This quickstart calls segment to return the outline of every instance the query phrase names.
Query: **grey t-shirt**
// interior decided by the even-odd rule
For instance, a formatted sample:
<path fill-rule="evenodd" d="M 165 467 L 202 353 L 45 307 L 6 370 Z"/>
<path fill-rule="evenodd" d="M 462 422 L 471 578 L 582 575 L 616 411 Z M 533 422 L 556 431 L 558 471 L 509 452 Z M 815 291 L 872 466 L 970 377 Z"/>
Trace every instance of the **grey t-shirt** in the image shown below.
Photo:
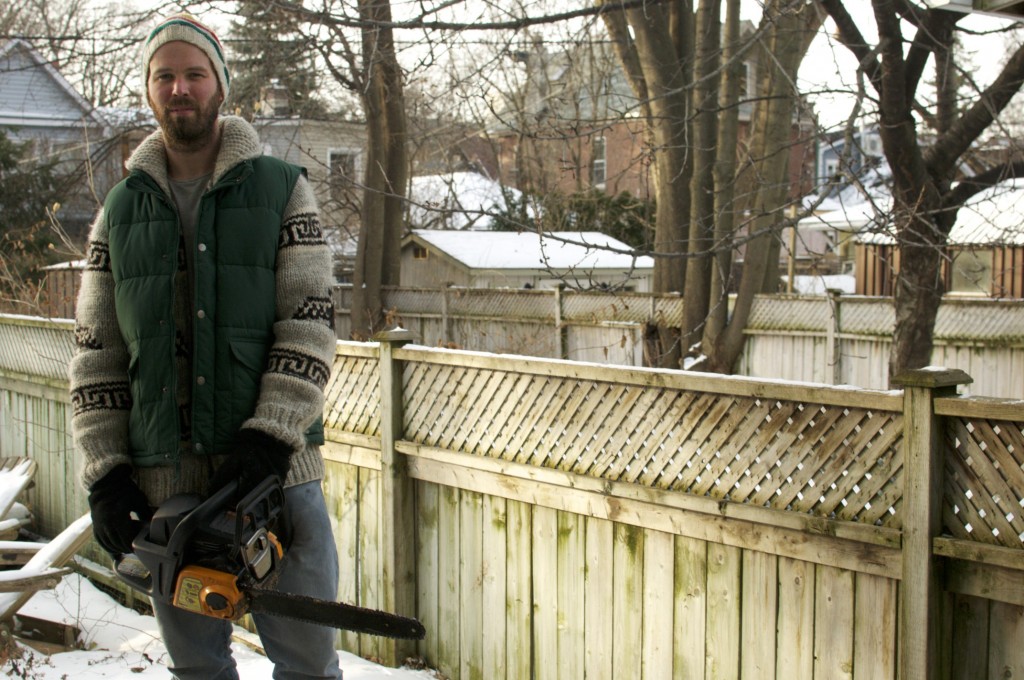
<path fill-rule="evenodd" d="M 194 266 L 195 236 L 199 205 L 201 199 L 207 187 L 212 173 L 192 179 L 183 181 L 169 180 L 172 197 L 178 210 L 184 242 L 184 252 L 189 284 L 190 299 L 193 299 Z"/>

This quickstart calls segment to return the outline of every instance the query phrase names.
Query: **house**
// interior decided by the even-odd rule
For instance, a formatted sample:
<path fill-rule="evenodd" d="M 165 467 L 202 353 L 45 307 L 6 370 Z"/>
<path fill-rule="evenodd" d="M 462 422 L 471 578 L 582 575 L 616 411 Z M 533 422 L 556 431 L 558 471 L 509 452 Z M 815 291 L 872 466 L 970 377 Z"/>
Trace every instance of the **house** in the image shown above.
<path fill-rule="evenodd" d="M 361 179 L 365 145 L 365 126 L 361 123 L 337 120 L 313 120 L 291 115 L 287 93 L 276 81 L 272 81 L 263 91 L 259 109 L 260 115 L 251 121 L 264 145 L 264 153 L 306 168 L 308 178 L 317 198 L 324 233 L 334 253 L 335 278 L 342 282 L 351 280 L 359 227 Z"/>
<path fill-rule="evenodd" d="M 601 289 L 649 292 L 654 263 L 651 257 L 634 255 L 628 245 L 599 232 L 550 232 L 542 234 L 529 231 L 467 231 L 414 229 L 403 241 L 401 252 L 401 286 L 435 288 L 450 286 L 481 288 L 550 288 L 562 286 L 582 290 Z"/>
<path fill-rule="evenodd" d="M 534 40 L 509 53 L 521 66 L 525 81 L 522 91 L 497 114 L 498 121 L 484 134 L 492 150 L 470 160 L 480 167 L 496 169 L 494 176 L 504 184 L 530 193 L 575 193 L 595 188 L 613 196 L 624 192 L 646 200 L 653 199 L 654 189 L 650 141 L 646 137 L 641 104 L 627 79 L 611 41 L 581 43 L 569 49 L 549 52 L 542 40 Z M 813 159 L 807 132 L 810 121 L 795 120 L 789 161 L 791 194 L 795 199 L 809 190 Z M 741 149 L 751 133 L 757 84 L 759 50 L 749 50 L 743 68 L 739 109 L 740 145 Z M 744 21 L 743 32 L 753 32 L 754 26 Z"/>
<path fill-rule="evenodd" d="M 73 88 L 64 77 L 27 42 L 20 38 L 0 44 L 0 127 L 12 142 L 31 144 L 32 158 L 44 162 L 57 161 L 56 174 L 67 178 L 66 196 L 57 215 L 64 229 L 76 240 L 83 239 L 98 206 L 98 201 L 122 176 L 122 156 L 121 140 L 113 134 L 108 120 Z"/>
<path fill-rule="evenodd" d="M 894 239 L 887 165 L 883 164 L 862 177 L 859 183 L 838 188 L 825 198 L 815 198 L 816 212 L 798 223 L 800 255 L 811 259 L 818 258 L 818 273 L 852 273 L 856 278 L 855 291 L 859 295 L 893 296 L 896 273 L 899 269 L 899 254 Z M 1024 298 L 1024 180 L 1011 180 L 990 188 L 974 196 L 958 211 L 956 220 L 948 235 L 941 275 L 947 295 L 1004 298 Z M 830 271 L 829 261 L 838 263 L 838 271 Z"/>

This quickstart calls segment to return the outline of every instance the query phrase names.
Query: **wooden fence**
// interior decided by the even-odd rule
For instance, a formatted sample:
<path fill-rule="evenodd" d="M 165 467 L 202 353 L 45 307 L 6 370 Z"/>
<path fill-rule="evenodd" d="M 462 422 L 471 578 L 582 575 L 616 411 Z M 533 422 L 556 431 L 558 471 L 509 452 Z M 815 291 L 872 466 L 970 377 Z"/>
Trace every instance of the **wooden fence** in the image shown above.
<path fill-rule="evenodd" d="M 327 401 L 326 487 L 342 563 L 342 600 L 418 615 L 428 627 L 427 640 L 417 644 L 343 633 L 343 648 L 395 664 L 414 654 L 452 679 L 624 678 L 968 679 L 1024 676 L 1024 412 L 1019 401 L 965 398 L 955 392 L 969 378 L 961 372 L 936 369 L 912 372 L 899 390 L 879 391 L 587 364 L 411 346 L 409 332 L 380 335 L 378 343 L 339 343 Z M 66 475 L 40 486 L 57 495 L 74 486 L 68 479 L 66 435 L 35 441 L 33 433 L 67 427 L 55 408 L 23 408 L 39 379 L 0 367 L 1 454 L 65 458 L 63 465 L 43 464 L 44 475 Z M 13 334 L 38 338 L 53 330 L 13 323 Z"/>
<path fill-rule="evenodd" d="M 678 295 L 540 290 L 484 289 L 418 289 L 394 287 L 384 289 L 384 304 L 395 322 L 414 332 L 417 343 L 429 346 L 451 346 L 469 350 L 516 354 L 629 366 L 643 366 L 643 338 L 645 322 L 681 325 L 683 300 Z M 854 385 L 871 389 L 887 389 L 889 352 L 895 317 L 891 299 L 836 295 L 826 296 L 757 295 L 746 330 L 746 345 L 735 372 L 749 377 Z M 949 297 L 943 300 L 936 323 L 932 365 L 962 369 L 975 380 L 966 390 L 978 396 L 1024 398 L 1024 305 L 1020 301 Z M 351 287 L 341 286 L 335 292 L 339 338 L 348 339 Z"/>

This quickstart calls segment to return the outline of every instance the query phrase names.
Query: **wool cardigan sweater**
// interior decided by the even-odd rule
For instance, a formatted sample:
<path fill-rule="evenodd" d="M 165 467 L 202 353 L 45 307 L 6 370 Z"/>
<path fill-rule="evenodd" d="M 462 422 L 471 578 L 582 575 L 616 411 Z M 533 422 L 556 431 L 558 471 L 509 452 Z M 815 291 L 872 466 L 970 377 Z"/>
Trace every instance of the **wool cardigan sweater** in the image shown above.
<path fill-rule="evenodd" d="M 320 228 L 315 201 L 307 181 L 293 167 L 262 155 L 257 133 L 241 118 L 223 117 L 220 153 L 208 189 L 201 202 L 193 251 L 195 295 L 191 300 L 184 245 L 169 189 L 162 134 L 158 131 L 145 140 L 128 161 L 129 177 L 111 191 L 93 226 L 76 316 L 76 353 L 70 368 L 75 446 L 83 460 L 81 479 L 86 488 L 119 464 L 131 463 L 151 504 L 179 491 L 203 493 L 211 472 L 231 450 L 231 439 L 240 426 L 261 430 L 293 448 L 292 465 L 286 485 L 322 478 L 323 464 L 316 444 L 322 442 L 323 395 L 335 348 L 329 253 Z"/>

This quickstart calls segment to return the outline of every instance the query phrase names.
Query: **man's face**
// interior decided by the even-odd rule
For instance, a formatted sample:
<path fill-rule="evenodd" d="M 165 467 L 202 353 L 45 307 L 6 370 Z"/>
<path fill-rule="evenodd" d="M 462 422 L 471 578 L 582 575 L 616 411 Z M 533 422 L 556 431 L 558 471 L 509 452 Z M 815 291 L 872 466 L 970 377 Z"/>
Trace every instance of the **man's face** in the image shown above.
<path fill-rule="evenodd" d="M 172 149 L 179 151 L 193 151 L 205 147 L 213 138 L 219 108 L 223 98 L 212 64 L 204 52 L 193 45 L 179 41 L 171 41 L 156 50 L 150 62 L 147 92 L 149 103 L 162 128 L 166 144 Z"/>

